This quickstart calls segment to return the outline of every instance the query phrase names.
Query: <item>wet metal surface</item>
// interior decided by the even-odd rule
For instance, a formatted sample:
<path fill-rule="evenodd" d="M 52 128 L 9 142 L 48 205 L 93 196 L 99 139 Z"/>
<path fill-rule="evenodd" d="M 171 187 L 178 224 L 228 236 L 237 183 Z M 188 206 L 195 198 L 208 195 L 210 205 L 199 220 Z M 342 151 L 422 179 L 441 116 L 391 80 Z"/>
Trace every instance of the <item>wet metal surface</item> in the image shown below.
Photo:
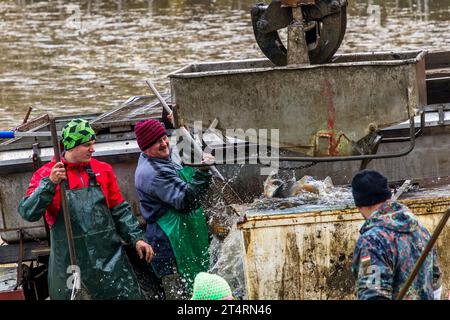
<path fill-rule="evenodd" d="M 254 38 L 251 22 L 250 9 L 257 1 L 253 0 L 200 0 L 178 1 L 157 0 L 141 1 L 90 1 L 74 2 L 66 0 L 56 1 L 0 0 L 0 128 L 10 128 L 21 123 L 29 107 L 33 106 L 32 116 L 51 110 L 57 115 L 92 112 L 100 113 L 114 109 L 131 96 L 149 94 L 143 79 L 150 78 L 161 92 L 168 91 L 167 74 L 193 62 L 198 62 L 258 58 L 263 57 Z M 450 3 L 446 0 L 357 0 L 349 2 L 347 31 L 339 52 L 354 52 L 408 49 L 450 49 L 450 34 L 448 30 L 450 18 Z"/>
<path fill-rule="evenodd" d="M 202 120 L 205 128 L 215 119 L 219 119 L 217 129 L 241 128 L 248 131 L 250 136 L 260 129 L 279 129 L 279 145 L 310 156 L 340 156 L 359 154 L 358 149 L 352 145 L 376 129 L 380 129 L 405 120 L 426 104 L 425 71 L 424 51 L 409 51 L 407 52 L 339 55 L 333 63 L 318 65 L 274 67 L 267 61 L 266 66 L 254 67 L 254 65 L 264 65 L 262 60 L 250 60 L 222 63 L 223 69 L 218 68 L 218 64 L 214 63 L 195 64 L 170 74 L 172 97 L 177 106 L 178 123 L 185 123 L 192 126 L 195 121 Z"/>

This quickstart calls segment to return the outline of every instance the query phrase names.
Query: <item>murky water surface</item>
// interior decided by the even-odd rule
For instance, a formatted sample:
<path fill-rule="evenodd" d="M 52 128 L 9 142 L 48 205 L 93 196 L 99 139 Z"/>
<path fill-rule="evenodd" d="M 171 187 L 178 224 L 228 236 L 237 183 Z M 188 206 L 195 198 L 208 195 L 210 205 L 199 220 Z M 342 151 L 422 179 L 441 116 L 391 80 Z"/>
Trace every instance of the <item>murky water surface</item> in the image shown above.
<path fill-rule="evenodd" d="M 72 1 L 0 0 L 0 128 L 10 128 L 20 123 L 29 107 L 34 107 L 33 116 L 49 111 L 57 115 L 110 111 L 131 96 L 149 94 L 144 78 L 153 80 L 161 91 L 168 91 L 167 74 L 193 62 L 256 58 L 263 56 L 254 40 L 249 10 L 256 0 L 182 0 L 175 1 L 161 0 Z M 377 51 L 391 49 L 450 49 L 450 1 L 444 0 L 349 0 L 347 32 L 340 50 L 344 52 Z"/>

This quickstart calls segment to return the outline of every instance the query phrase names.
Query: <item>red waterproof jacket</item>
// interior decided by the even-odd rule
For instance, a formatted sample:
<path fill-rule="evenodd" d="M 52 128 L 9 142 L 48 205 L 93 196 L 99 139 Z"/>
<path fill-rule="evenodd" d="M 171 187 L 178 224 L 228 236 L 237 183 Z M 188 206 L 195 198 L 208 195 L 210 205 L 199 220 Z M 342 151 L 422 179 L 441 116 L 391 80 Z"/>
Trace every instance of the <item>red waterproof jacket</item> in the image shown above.
<path fill-rule="evenodd" d="M 123 197 L 118 186 L 117 181 L 112 168 L 109 164 L 91 158 L 90 163 L 92 170 L 96 175 L 97 181 L 100 185 L 102 191 L 105 196 L 109 210 L 113 208 L 124 201 Z M 63 163 L 65 163 L 70 189 L 77 189 L 87 187 L 89 183 L 89 177 L 86 171 L 87 163 L 80 163 L 76 164 L 67 162 L 62 158 Z M 39 185 L 42 178 L 49 177 L 52 168 L 55 164 L 55 157 L 51 161 L 40 168 L 34 173 L 26 193 L 28 198 Z M 56 191 L 51 203 L 47 208 L 45 215 L 45 219 L 50 227 L 53 225 L 60 210 L 61 203 L 60 198 L 60 188 L 58 184 Z"/>

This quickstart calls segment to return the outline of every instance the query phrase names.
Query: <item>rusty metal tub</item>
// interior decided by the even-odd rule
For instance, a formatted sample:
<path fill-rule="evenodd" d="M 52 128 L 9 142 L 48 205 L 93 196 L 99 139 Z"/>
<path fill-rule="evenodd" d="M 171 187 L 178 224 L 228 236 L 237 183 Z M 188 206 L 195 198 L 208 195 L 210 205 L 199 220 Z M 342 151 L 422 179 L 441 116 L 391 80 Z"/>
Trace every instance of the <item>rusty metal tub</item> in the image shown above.
<path fill-rule="evenodd" d="M 275 68 L 269 60 L 262 59 L 192 64 L 169 75 L 171 86 L 172 99 L 176 104 L 175 117 L 179 124 L 194 125 L 194 121 L 201 121 L 205 130 L 215 118 L 219 120 L 217 129 L 279 129 L 279 146 L 311 156 L 331 156 L 360 154 L 354 144 L 374 130 L 407 120 L 426 104 L 425 67 L 425 52 L 421 51 L 404 52 L 337 55 L 332 63 L 320 65 L 298 65 Z"/>
<path fill-rule="evenodd" d="M 251 210 L 241 207 L 238 211 L 246 217 L 246 221 L 238 225 L 242 235 L 244 258 L 244 271 L 248 299 L 355 299 L 354 280 L 351 270 L 353 252 L 363 219 L 355 207 L 346 207 L 324 208 L 320 210 L 305 212 L 301 207 L 269 212 Z M 408 195 L 399 201 L 405 204 L 417 215 L 419 220 L 432 232 L 447 209 L 450 205 L 449 186 Z M 437 242 L 438 253 L 443 276 L 443 295 L 447 296 L 450 286 L 450 256 L 448 248 L 450 241 L 450 226 L 447 224 Z"/>

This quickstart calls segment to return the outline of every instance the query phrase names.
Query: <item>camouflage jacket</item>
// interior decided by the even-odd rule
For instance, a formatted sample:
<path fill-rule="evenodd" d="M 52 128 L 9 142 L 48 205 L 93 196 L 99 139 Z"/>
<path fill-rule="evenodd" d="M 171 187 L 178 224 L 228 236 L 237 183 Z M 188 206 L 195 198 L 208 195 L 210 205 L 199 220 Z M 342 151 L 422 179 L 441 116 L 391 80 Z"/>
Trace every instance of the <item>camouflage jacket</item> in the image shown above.
<path fill-rule="evenodd" d="M 407 207 L 397 202 L 388 201 L 368 218 L 360 230 L 361 234 L 356 244 L 352 269 L 356 282 L 357 298 L 362 300 L 375 299 L 394 299 L 398 294 L 430 238 L 430 234 L 419 222 Z M 406 294 L 404 299 L 433 299 L 433 291 L 440 287 L 441 275 L 437 260 L 436 248 L 428 255 L 414 281 Z"/>

